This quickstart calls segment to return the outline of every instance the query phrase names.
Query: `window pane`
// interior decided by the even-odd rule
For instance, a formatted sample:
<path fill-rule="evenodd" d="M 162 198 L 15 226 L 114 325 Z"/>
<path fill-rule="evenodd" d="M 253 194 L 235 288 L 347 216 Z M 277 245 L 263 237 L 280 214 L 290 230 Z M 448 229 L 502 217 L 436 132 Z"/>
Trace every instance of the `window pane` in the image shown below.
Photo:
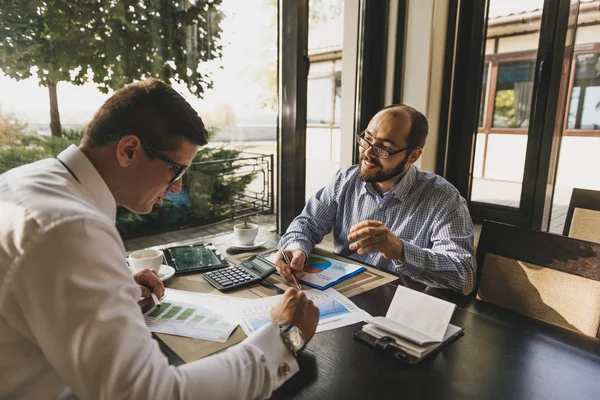
<path fill-rule="evenodd" d="M 494 127 L 509 128 L 520 128 L 524 129 L 528 128 L 530 115 L 534 73 L 535 65 L 535 61 L 520 61 L 518 62 L 507 62 L 499 64 L 498 74 L 497 91 L 495 97 L 495 104 L 493 124 Z"/>
<path fill-rule="evenodd" d="M 568 120 L 568 127 L 572 129 L 583 129 L 596 130 L 600 129 L 600 54 L 582 54 L 577 57 L 574 85 L 571 97 L 571 102 Z"/>
<path fill-rule="evenodd" d="M 333 100 L 332 95 L 332 86 L 331 78 L 320 78 L 316 79 L 308 79 L 307 108 L 307 123 L 312 124 L 332 124 L 332 104 Z"/>

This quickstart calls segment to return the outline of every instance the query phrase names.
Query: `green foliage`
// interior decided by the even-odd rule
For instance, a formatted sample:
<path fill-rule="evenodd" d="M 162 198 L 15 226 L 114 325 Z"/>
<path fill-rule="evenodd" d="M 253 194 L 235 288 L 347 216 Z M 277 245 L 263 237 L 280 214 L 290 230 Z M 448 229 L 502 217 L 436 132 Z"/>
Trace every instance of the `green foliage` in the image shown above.
<path fill-rule="evenodd" d="M 496 92 L 494 115 L 494 127 L 502 127 L 511 128 L 516 127 L 514 95 L 514 90 L 510 89 L 511 90 L 500 90 Z"/>
<path fill-rule="evenodd" d="M 233 212 L 232 207 L 239 196 L 257 175 L 250 171 L 240 171 L 239 156 L 246 148 L 242 147 L 233 149 L 222 146 L 215 148 L 202 147 L 193 161 L 193 165 L 183 177 L 183 187 L 189 198 L 190 204 L 179 205 L 167 200 L 155 205 L 151 213 L 144 215 L 136 215 L 120 207 L 117 214 L 117 227 L 123 237 L 132 237 L 146 235 L 153 233 L 202 225 L 208 222 L 224 218 Z"/>
<path fill-rule="evenodd" d="M 183 186 L 189 198 L 189 204 L 176 204 L 167 200 L 153 207 L 152 212 L 146 215 L 138 215 L 120 207 L 117 212 L 117 226 L 122 236 L 127 237 L 145 235 L 161 231 L 180 229 L 184 227 L 201 225 L 228 215 L 232 212 L 232 205 L 256 175 L 251 171 L 243 171 L 239 159 L 240 154 L 248 147 L 226 148 L 224 145 L 216 148 L 202 147 L 194 158 L 192 167 L 184 177 Z M 22 165 L 43 159 L 56 157 L 59 153 L 72 144 L 79 145 L 83 136 L 83 130 L 64 130 L 62 137 L 46 136 L 28 132 L 27 125 L 9 114 L 2 114 L 0 108 L 0 174 Z M 209 137 L 216 133 L 215 128 L 209 128 Z"/>
<path fill-rule="evenodd" d="M 202 98 L 205 89 L 213 87 L 210 75 L 198 67 L 202 62 L 219 59 L 221 55 L 221 47 L 219 43 L 221 14 L 218 9 L 221 0 L 196 0 L 193 5 L 183 0 L 97 0 L 93 1 L 77 0 L 58 0 L 50 2 L 43 0 L 18 1 L 14 0 L 0 0 L 0 69 L 11 78 L 18 80 L 26 79 L 35 74 L 42 86 L 53 86 L 62 80 L 79 86 L 92 80 L 103 93 L 120 88 L 128 83 L 148 77 L 155 77 L 169 82 L 174 81 L 185 84 L 192 93 Z M 55 106 L 51 103 L 52 113 Z"/>
<path fill-rule="evenodd" d="M 261 62 L 261 66 L 253 72 L 254 79 L 260 87 L 268 89 L 258 93 L 256 101 L 263 109 L 277 111 L 277 85 L 278 81 L 276 56 L 270 51 L 271 49 L 265 48 L 260 57 Z M 338 18 L 343 18 L 344 0 L 311 0 L 309 8 L 309 31 L 329 22 Z M 278 4 L 278 0 L 267 0 L 264 8 L 272 10 L 277 10 Z M 277 32 L 277 12 L 273 12 L 273 17 L 269 21 L 272 32 Z"/>
<path fill-rule="evenodd" d="M 46 158 L 56 157 L 60 152 L 71 144 L 79 145 L 84 130 L 70 130 L 63 133 L 63 137 L 47 136 L 38 135 L 27 130 L 27 124 L 20 121 L 10 114 L 2 114 L 0 109 L 0 174 L 19 166 Z"/>

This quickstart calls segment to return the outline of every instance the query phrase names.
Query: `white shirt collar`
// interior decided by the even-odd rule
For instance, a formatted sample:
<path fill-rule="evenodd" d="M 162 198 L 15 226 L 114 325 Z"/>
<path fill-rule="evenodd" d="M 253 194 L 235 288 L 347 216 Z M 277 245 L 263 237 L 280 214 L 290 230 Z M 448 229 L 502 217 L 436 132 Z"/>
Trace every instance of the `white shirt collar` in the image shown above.
<path fill-rule="evenodd" d="M 110 190 L 102 177 L 84 153 L 76 145 L 71 145 L 56 157 L 66 165 L 75 176 L 84 189 L 88 191 L 95 201 L 98 208 L 114 222 L 116 222 L 116 202 Z"/>

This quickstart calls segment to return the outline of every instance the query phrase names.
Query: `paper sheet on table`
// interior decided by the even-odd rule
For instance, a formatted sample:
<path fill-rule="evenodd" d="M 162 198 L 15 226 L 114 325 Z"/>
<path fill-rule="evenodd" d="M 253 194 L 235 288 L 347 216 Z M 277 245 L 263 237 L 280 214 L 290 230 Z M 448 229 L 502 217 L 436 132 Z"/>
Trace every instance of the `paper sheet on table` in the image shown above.
<path fill-rule="evenodd" d="M 316 332 L 324 331 L 338 328 L 360 322 L 370 317 L 368 313 L 358 307 L 347 298 L 332 288 L 322 291 L 313 289 L 304 291 L 308 299 L 311 299 L 320 310 L 320 314 L 319 321 Z M 271 322 L 270 310 L 282 296 L 282 295 L 259 299 L 249 300 L 239 308 L 240 325 L 246 334 L 249 335 L 257 330 L 265 324 Z"/>
<path fill-rule="evenodd" d="M 173 289 L 165 289 L 165 294 L 160 307 L 152 306 L 145 307 L 143 311 L 145 320 L 151 332 L 171 334 L 225 343 L 238 324 L 234 309 L 245 303 L 245 299 L 182 291 Z"/>

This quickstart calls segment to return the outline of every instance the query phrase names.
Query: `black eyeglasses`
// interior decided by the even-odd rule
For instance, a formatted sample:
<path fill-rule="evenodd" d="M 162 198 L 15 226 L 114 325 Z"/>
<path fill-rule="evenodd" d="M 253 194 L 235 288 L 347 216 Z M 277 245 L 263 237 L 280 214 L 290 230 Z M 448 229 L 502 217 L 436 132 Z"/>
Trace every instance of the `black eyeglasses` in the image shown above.
<path fill-rule="evenodd" d="M 148 155 L 158 158 L 166 163 L 174 169 L 175 175 L 169 182 L 169 185 L 171 185 L 178 181 L 186 173 L 189 168 L 189 166 L 180 165 L 173 160 L 165 154 L 160 151 L 155 149 L 147 142 L 143 140 L 138 138 L 143 148 Z M 119 140 L 124 136 L 117 134 L 109 134 L 108 136 L 113 140 Z"/>
<path fill-rule="evenodd" d="M 363 131 L 357 135 L 357 141 L 360 146 L 366 150 L 367 150 L 370 146 L 377 157 L 386 159 L 391 156 L 406 150 L 410 149 L 419 148 L 414 146 L 407 147 L 399 150 L 389 150 L 380 146 L 371 143 L 364 138 L 366 131 Z"/>

